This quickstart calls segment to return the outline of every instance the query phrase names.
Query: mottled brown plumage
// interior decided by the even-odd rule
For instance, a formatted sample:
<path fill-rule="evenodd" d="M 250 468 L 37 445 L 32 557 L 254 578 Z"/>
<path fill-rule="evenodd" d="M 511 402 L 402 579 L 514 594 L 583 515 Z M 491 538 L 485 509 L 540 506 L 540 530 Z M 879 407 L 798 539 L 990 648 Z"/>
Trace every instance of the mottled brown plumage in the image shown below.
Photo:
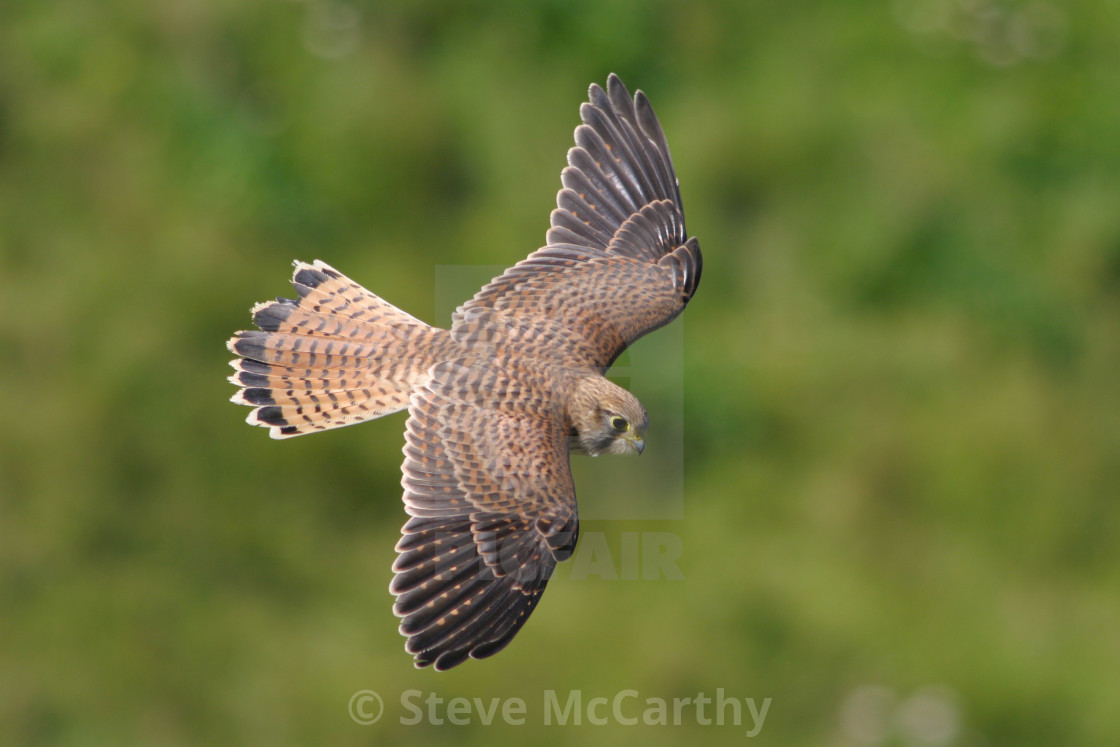
<path fill-rule="evenodd" d="M 247 419 L 281 438 L 347 425 L 408 408 L 402 477 L 406 513 L 391 587 L 407 648 L 418 665 L 444 669 L 495 653 L 509 643 L 535 607 L 557 562 L 571 556 L 578 534 L 577 506 L 568 453 L 641 453 L 649 417 L 637 399 L 602 376 L 616 358 L 634 339 L 675 319 L 689 301 L 701 277 L 701 255 L 697 239 L 687 237 L 678 187 L 664 135 L 643 93 L 631 97 L 619 79 L 611 74 L 606 90 L 592 84 L 563 177 L 545 246 L 494 279 L 454 313 L 450 330 L 435 329 L 398 310 L 325 264 L 297 262 L 293 282 L 300 298 L 257 305 L 252 316 L 260 331 L 238 332 L 228 344 L 238 357 L 230 380 L 241 388 L 232 401 L 255 407 Z"/>

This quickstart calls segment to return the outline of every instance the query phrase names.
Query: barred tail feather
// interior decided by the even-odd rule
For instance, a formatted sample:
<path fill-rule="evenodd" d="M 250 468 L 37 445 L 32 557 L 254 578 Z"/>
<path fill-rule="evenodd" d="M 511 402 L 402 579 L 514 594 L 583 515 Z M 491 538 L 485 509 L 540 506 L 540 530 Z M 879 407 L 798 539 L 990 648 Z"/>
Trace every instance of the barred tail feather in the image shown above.
<path fill-rule="evenodd" d="M 254 407 L 246 422 L 270 428 L 272 438 L 285 438 L 361 422 L 406 408 L 413 388 L 427 381 L 429 367 L 450 354 L 454 344 L 446 330 L 432 328 L 388 303 L 319 260 L 312 264 L 297 261 L 292 282 L 300 298 L 278 300 L 255 305 L 252 318 L 261 331 L 240 331 L 226 344 L 239 358 L 230 362 L 235 371 L 228 379 L 240 388 L 231 401 Z"/>

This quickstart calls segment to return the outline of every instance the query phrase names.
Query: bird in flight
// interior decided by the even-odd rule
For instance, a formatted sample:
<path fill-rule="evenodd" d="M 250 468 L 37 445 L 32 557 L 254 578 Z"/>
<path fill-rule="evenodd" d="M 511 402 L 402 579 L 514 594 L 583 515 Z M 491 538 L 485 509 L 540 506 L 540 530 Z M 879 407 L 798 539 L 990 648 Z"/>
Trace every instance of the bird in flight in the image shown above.
<path fill-rule="evenodd" d="M 592 84 L 567 161 L 545 245 L 494 279 L 454 312 L 450 329 L 434 328 L 401 311 L 323 262 L 296 262 L 292 282 L 299 298 L 264 302 L 251 309 L 258 331 L 238 331 L 227 345 L 236 356 L 230 381 L 241 388 L 231 401 L 253 407 L 247 422 L 270 428 L 272 438 L 286 438 L 366 421 L 407 408 L 402 485 L 406 514 L 390 589 L 406 647 L 418 666 L 446 670 L 468 659 L 493 655 L 509 643 L 534 609 L 556 565 L 572 555 L 578 535 L 577 503 L 568 454 L 642 453 L 649 417 L 638 399 L 603 375 L 633 340 L 674 320 L 695 293 L 703 269 L 699 243 L 686 233 L 679 188 L 664 133 L 644 93 L 631 94 L 613 73 L 604 88 Z"/>

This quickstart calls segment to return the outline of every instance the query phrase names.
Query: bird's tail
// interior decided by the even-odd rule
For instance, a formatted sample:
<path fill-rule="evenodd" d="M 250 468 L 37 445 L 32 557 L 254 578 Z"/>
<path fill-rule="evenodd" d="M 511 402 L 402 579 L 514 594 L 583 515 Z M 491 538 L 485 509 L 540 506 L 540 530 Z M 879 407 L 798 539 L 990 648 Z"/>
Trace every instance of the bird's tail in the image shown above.
<path fill-rule="evenodd" d="M 254 407 L 246 422 L 270 428 L 272 438 L 285 438 L 361 422 L 406 408 L 412 390 L 427 380 L 429 367 L 448 356 L 454 344 L 446 330 L 433 328 L 393 306 L 319 260 L 311 264 L 296 261 L 292 282 L 300 298 L 261 303 L 252 309 L 253 319 L 261 331 L 241 331 L 228 341 L 227 347 L 240 357 L 230 362 L 235 371 L 228 379 L 241 388 L 231 401 Z"/>

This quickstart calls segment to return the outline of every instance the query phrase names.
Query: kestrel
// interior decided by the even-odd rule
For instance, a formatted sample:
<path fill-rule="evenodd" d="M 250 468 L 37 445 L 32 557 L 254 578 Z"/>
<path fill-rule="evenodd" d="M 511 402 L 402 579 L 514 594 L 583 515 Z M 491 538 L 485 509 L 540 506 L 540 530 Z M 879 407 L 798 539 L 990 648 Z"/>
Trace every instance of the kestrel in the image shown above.
<path fill-rule="evenodd" d="M 417 666 L 442 670 L 496 653 L 509 643 L 534 609 L 557 563 L 572 555 L 578 532 L 577 503 L 568 454 L 642 453 L 649 417 L 638 399 L 603 376 L 614 360 L 635 339 L 674 320 L 695 293 L 703 260 L 698 242 L 686 234 L 679 188 L 663 131 L 644 93 L 633 96 L 613 73 L 605 89 L 592 84 L 568 157 L 545 245 L 494 279 L 454 313 L 450 330 L 431 327 L 398 309 L 324 263 L 296 263 L 292 282 L 299 297 L 257 304 L 251 314 L 260 331 L 239 331 L 227 344 L 236 355 L 230 381 L 241 388 L 231 400 L 254 408 L 247 422 L 270 428 L 272 438 L 284 438 L 361 422 L 407 408 L 402 487 L 406 514 L 390 589 L 403 636 Z"/>

